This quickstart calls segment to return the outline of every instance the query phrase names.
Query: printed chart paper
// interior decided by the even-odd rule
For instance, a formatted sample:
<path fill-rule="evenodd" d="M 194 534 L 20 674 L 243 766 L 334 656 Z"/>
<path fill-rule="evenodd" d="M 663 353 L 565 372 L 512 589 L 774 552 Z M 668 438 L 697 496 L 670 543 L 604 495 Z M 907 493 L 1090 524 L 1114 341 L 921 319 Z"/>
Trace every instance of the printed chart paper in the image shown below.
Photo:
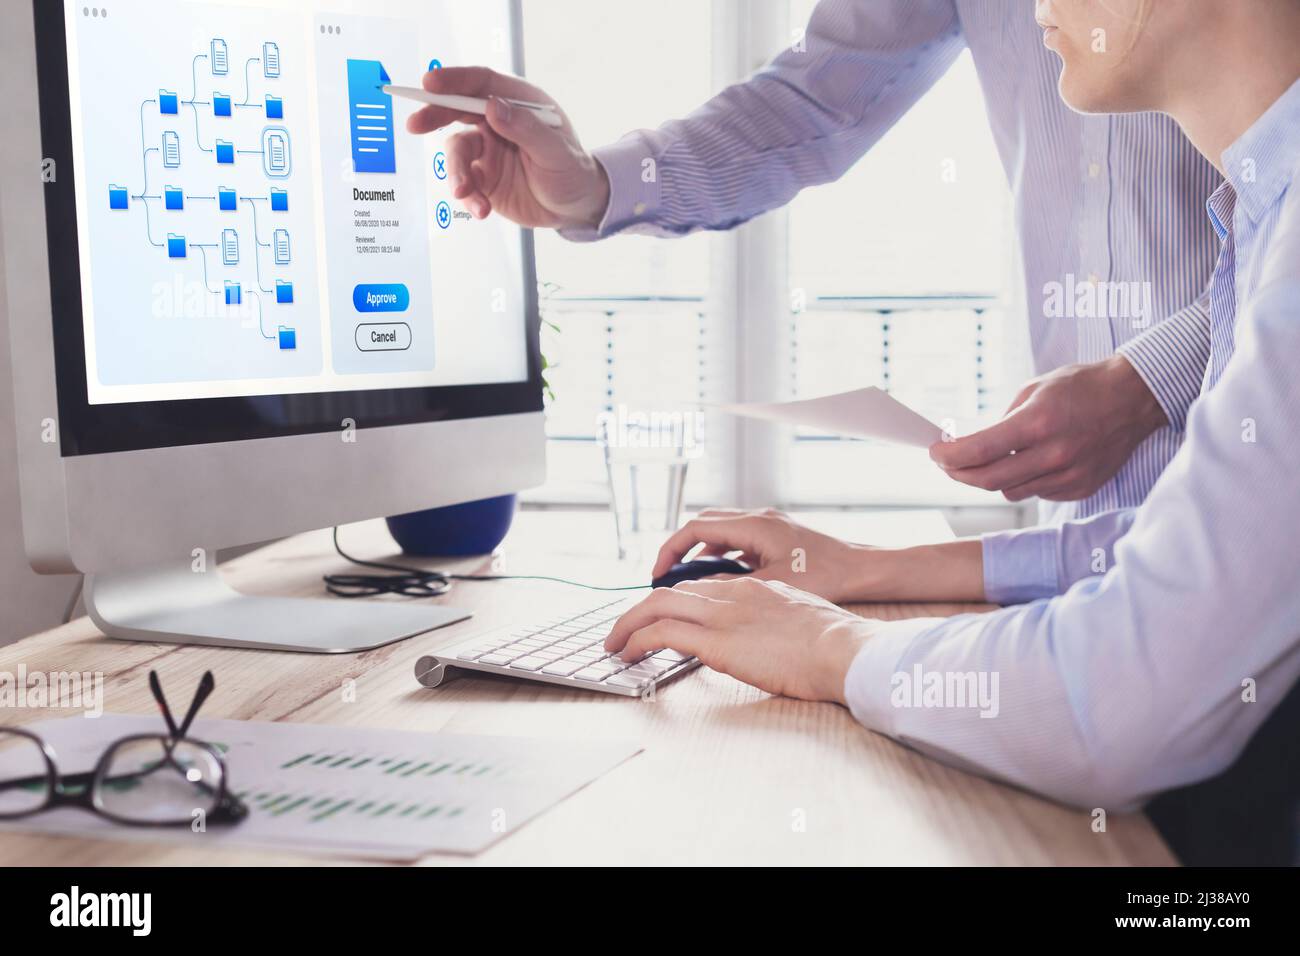
<path fill-rule="evenodd" d="M 214 745 L 226 755 L 231 789 L 251 808 L 248 818 L 235 825 L 212 825 L 199 834 L 184 826 L 175 829 L 124 827 L 78 809 L 60 809 L 3 825 L 7 829 L 205 846 L 243 846 L 378 859 L 413 860 L 432 852 L 475 854 L 636 754 L 642 749 L 625 741 L 586 741 L 438 734 L 322 725 L 199 719 L 188 736 Z M 131 734 L 166 732 L 159 716 L 105 715 L 98 719 L 74 717 L 35 723 L 28 727 L 54 748 L 62 774 L 88 770 L 111 743 Z M 4 755 L 0 754 L 0 780 L 6 774 Z"/>

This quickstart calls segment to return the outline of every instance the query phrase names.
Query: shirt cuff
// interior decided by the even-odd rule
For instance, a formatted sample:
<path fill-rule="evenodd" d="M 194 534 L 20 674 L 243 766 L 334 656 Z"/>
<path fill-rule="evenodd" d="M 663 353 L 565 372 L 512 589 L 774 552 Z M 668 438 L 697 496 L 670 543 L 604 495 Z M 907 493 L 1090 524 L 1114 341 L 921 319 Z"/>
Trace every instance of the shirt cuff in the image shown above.
<path fill-rule="evenodd" d="M 892 737 L 896 736 L 897 709 L 893 703 L 893 693 L 902 660 L 912 646 L 929 632 L 945 625 L 951 618 L 936 624 L 931 620 L 920 619 L 915 621 L 903 620 L 882 624 L 856 654 L 845 676 L 844 697 L 852 716 L 864 727 Z"/>
<path fill-rule="evenodd" d="M 1203 306 L 1196 303 L 1120 346 L 1117 351 L 1127 359 L 1157 400 L 1170 424 L 1177 431 L 1184 431 L 1189 409 L 1199 394 L 1209 359 L 1209 318 Z"/>
<path fill-rule="evenodd" d="M 1002 605 L 1023 603 L 1060 594 L 1059 540 L 1061 531 L 1059 527 L 1034 527 L 1020 530 L 984 534 L 981 538 L 985 597 L 988 602 Z"/>
<path fill-rule="evenodd" d="M 660 208 L 660 189 L 657 161 L 651 149 L 639 135 L 634 133 L 612 144 L 594 149 L 592 155 L 604 169 L 609 183 L 610 195 L 605 214 L 596 228 L 578 227 L 559 230 L 560 235 L 569 241 L 588 242 L 608 237 L 644 222 L 653 221 Z"/>

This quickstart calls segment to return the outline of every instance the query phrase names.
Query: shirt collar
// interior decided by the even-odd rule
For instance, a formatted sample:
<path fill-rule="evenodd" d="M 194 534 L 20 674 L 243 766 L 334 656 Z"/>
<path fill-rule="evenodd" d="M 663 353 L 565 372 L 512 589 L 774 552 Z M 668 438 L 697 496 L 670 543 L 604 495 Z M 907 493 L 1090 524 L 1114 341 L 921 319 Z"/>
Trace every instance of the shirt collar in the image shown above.
<path fill-rule="evenodd" d="M 1235 190 L 1238 203 L 1252 221 L 1257 221 L 1287 187 L 1296 172 L 1296 158 L 1300 153 L 1300 80 L 1298 80 L 1251 125 L 1244 134 L 1224 151 L 1222 161 L 1225 174 Z"/>
<path fill-rule="evenodd" d="M 1206 207 L 1212 225 L 1221 242 L 1227 239 L 1232 230 L 1233 218 L 1237 201 L 1237 197 L 1232 181 L 1224 180 L 1215 190 L 1207 200 Z"/>

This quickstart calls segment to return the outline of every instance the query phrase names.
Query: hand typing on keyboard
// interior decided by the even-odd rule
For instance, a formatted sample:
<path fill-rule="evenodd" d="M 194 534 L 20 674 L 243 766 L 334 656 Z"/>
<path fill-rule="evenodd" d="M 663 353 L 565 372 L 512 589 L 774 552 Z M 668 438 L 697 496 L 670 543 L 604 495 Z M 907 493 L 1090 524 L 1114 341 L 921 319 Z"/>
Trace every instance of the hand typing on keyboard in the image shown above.
<path fill-rule="evenodd" d="M 804 699 L 844 702 L 844 678 L 855 655 L 880 622 L 866 620 L 820 598 L 780 582 L 744 578 L 732 580 L 699 580 L 655 591 L 617 620 L 604 642 L 604 649 L 632 660 L 667 649 L 697 658 L 704 664 L 769 692 Z"/>

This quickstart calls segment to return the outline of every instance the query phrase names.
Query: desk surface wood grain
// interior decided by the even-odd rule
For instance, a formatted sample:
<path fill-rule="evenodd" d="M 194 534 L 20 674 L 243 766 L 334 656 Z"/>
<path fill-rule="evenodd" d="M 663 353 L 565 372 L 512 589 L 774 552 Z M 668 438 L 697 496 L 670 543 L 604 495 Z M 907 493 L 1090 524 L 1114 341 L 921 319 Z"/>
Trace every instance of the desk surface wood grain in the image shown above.
<path fill-rule="evenodd" d="M 0 650 L 0 670 L 103 672 L 106 710 L 123 713 L 153 713 L 147 673 L 155 668 L 173 697 L 187 696 L 205 670 L 213 669 L 218 685 L 202 716 L 569 739 L 622 738 L 642 742 L 643 752 L 471 860 L 495 864 L 1170 864 L 1175 861 L 1144 815 L 1111 815 L 1105 833 L 1094 832 L 1090 815 L 942 765 L 861 728 L 842 707 L 775 698 L 703 667 L 661 689 L 655 700 L 645 701 L 500 679 L 460 679 L 433 691 L 418 686 L 412 673 L 416 657 L 480 629 L 535 618 L 567 606 L 596 603 L 600 596 L 554 583 L 514 581 L 458 584 L 443 601 L 474 609 L 475 619 L 362 654 L 326 656 L 108 641 L 86 617 Z M 608 585 L 638 582 L 644 573 L 632 563 L 615 561 L 608 517 L 598 513 L 521 513 L 496 565 L 502 572 L 552 574 Z M 265 864 L 331 862 L 310 856 L 4 832 L 0 834 L 0 865 Z M 321 596 L 321 573 L 348 569 L 331 549 L 327 531 L 287 539 L 231 562 L 224 570 L 233 585 L 249 593 Z M 893 546 L 946 539 L 951 533 L 937 512 L 911 512 L 863 516 L 811 514 L 808 522 L 853 539 Z M 395 558 L 395 547 L 379 521 L 342 528 L 343 546 L 362 557 Z M 860 613 L 887 619 L 985 609 L 984 605 L 856 605 Z M 52 711 L 9 710 L 0 719 L 10 725 L 56 716 Z M 480 559 L 453 563 L 457 571 L 486 570 Z M 467 859 L 434 854 L 424 863 L 465 863 Z"/>

